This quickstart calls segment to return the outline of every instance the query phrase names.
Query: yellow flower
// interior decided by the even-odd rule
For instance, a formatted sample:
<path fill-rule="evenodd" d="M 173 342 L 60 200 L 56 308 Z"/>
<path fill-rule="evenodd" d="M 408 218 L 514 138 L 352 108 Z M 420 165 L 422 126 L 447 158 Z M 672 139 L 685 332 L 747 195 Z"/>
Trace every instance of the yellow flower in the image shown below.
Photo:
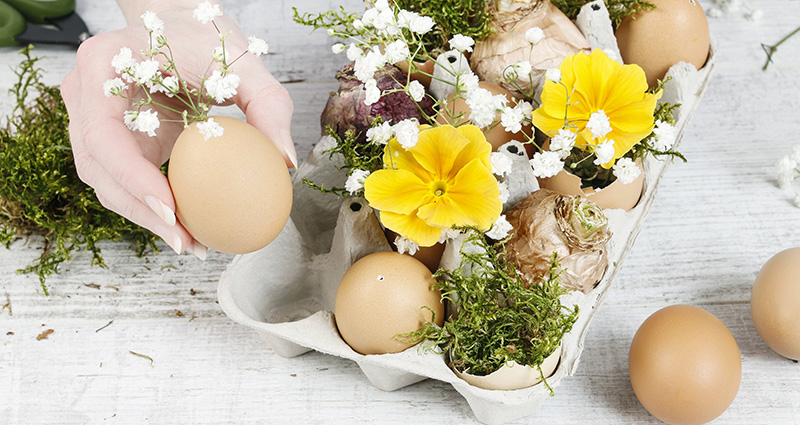
<path fill-rule="evenodd" d="M 498 218 L 502 209 L 498 184 L 491 171 L 490 157 L 491 147 L 480 130 L 472 125 L 464 125 L 457 128 L 449 125 L 421 129 L 416 145 L 406 150 L 393 138 L 385 148 L 383 160 L 385 169 L 374 172 L 364 182 L 365 196 L 371 206 L 380 211 L 381 220 L 386 227 L 415 242 L 421 246 L 431 246 L 439 241 L 442 230 L 454 226 L 475 226 L 481 229 L 488 229 Z"/>
<path fill-rule="evenodd" d="M 533 124 L 550 137 L 565 127 L 577 133 L 576 146 L 586 150 L 601 143 L 606 139 L 614 140 L 615 158 L 602 166 L 609 169 L 616 159 L 621 157 L 653 130 L 656 101 L 661 97 L 661 92 L 654 94 L 647 93 L 648 86 L 646 77 L 641 67 L 634 65 L 623 65 L 607 56 L 601 49 L 595 49 L 589 54 L 579 53 L 566 57 L 560 66 L 561 82 L 556 83 L 548 79 L 543 88 L 541 106 L 533 112 Z M 586 125 L 593 114 L 601 111 L 607 117 L 610 131 L 602 137 L 596 137 Z"/>

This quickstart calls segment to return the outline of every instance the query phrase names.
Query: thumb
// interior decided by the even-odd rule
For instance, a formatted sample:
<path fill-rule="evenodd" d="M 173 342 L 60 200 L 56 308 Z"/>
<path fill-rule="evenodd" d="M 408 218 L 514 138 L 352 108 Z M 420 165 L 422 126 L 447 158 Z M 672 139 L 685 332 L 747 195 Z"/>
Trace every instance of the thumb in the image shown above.
<path fill-rule="evenodd" d="M 291 135 L 291 122 L 293 111 L 293 104 L 288 92 L 269 72 L 260 59 L 250 54 L 240 59 L 236 66 L 236 73 L 240 76 L 241 80 L 237 93 L 233 100 L 245 114 L 248 122 L 261 131 L 274 143 L 283 154 L 287 166 L 297 168 L 297 155 Z"/>

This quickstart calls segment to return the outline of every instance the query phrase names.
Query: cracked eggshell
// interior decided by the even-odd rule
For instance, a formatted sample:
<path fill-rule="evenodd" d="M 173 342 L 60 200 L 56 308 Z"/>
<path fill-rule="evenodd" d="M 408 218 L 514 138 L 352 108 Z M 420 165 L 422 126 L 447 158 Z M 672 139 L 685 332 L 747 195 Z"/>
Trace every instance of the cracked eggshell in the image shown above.
<path fill-rule="evenodd" d="M 198 241 L 213 250 L 231 254 L 243 254 L 261 249 L 274 240 L 288 221 L 292 204 L 292 187 L 289 173 L 281 153 L 272 141 L 257 129 L 243 121 L 233 118 L 220 116 L 213 119 L 225 129 L 223 135 L 205 140 L 194 123 L 180 134 L 173 148 L 169 164 L 168 177 L 176 204 L 176 215 L 183 227 Z"/>
<path fill-rule="evenodd" d="M 541 365 L 541 375 L 538 367 L 533 367 L 519 364 L 513 361 L 505 365 L 496 371 L 484 376 L 474 375 L 453 370 L 456 375 L 468 383 L 476 387 L 489 390 L 515 390 L 530 387 L 539 384 L 542 376 L 549 377 L 552 375 L 559 363 L 562 350 L 560 345 L 554 352 L 544 359 Z"/>
<path fill-rule="evenodd" d="M 626 184 L 616 181 L 604 188 L 598 189 L 589 186 L 581 188 L 582 180 L 564 169 L 552 177 L 539 179 L 540 188 L 552 190 L 562 194 L 577 196 L 583 196 L 590 200 L 603 209 L 621 209 L 628 211 L 637 205 L 643 192 L 645 171 L 641 173 L 633 182 Z M 636 161 L 637 166 L 641 169 L 642 165 L 641 161 Z"/>
<path fill-rule="evenodd" d="M 663 79 L 671 66 L 679 62 L 686 62 L 695 66 L 699 71 L 707 61 L 710 48 L 710 37 L 707 17 L 701 4 L 695 0 L 650 0 L 656 7 L 650 10 L 644 10 L 623 19 L 615 33 L 624 64 L 636 64 L 642 67 L 647 77 L 649 86 L 655 87 L 658 79 Z"/>
<path fill-rule="evenodd" d="M 444 318 L 444 308 L 441 298 L 441 291 L 433 288 L 435 282 L 429 269 L 421 262 L 408 255 L 385 251 L 374 253 L 362 258 L 351 266 L 342 278 L 336 292 L 334 310 L 335 321 L 341 336 L 354 350 L 362 354 L 381 354 L 402 352 L 413 345 L 397 340 L 395 336 L 416 331 L 424 327 L 426 322 L 432 321 L 441 326 Z"/>

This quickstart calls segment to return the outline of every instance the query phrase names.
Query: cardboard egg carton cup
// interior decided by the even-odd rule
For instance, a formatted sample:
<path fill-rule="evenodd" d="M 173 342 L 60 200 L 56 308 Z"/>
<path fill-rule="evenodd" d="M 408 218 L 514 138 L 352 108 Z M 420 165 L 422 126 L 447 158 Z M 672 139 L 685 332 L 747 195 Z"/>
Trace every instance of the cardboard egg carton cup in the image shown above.
<path fill-rule="evenodd" d="M 268 246 L 256 252 L 235 257 L 221 277 L 218 289 L 219 304 L 232 320 L 255 329 L 273 350 L 282 356 L 291 357 L 313 350 L 355 361 L 372 384 L 382 390 L 393 391 L 429 378 L 450 383 L 468 402 L 478 420 L 487 424 L 501 424 L 535 413 L 550 396 L 549 390 L 541 383 L 528 388 L 509 391 L 487 390 L 472 386 L 456 376 L 446 362 L 446 356 L 418 345 L 397 354 L 362 355 L 350 348 L 339 335 L 333 314 L 334 298 L 340 279 L 354 262 L 370 253 L 392 250 L 374 213 L 363 198 L 342 199 L 316 191 L 302 183 L 304 178 L 327 187 L 343 187 L 348 173 L 336 168 L 342 165 L 340 157 L 329 158 L 325 151 L 333 147 L 333 140 L 325 135 L 293 176 L 294 202 L 291 217 L 281 234 Z M 555 389 L 563 378 L 576 372 L 588 326 L 605 296 L 627 252 L 632 246 L 653 201 L 658 183 L 670 161 L 662 161 L 647 157 L 644 162 L 645 185 L 639 204 L 630 211 L 606 210 L 613 235 L 608 244 L 608 268 L 601 282 L 590 293 L 573 292 L 561 299 L 564 305 L 578 304 L 580 315 L 571 332 L 564 337 L 559 366 L 546 382 Z M 677 144 L 681 140 L 690 118 L 702 95 L 714 66 L 715 43 L 712 39 L 708 62 L 699 72 L 691 65 L 680 63 L 672 67 L 667 75 L 673 78 L 666 85 L 663 101 L 682 105 L 676 113 Z M 600 0 L 584 6 L 576 23 L 593 47 L 619 53 L 604 3 Z M 499 150 L 513 159 L 513 170 L 507 178 L 511 195 L 506 210 L 536 189 L 538 185 L 521 144 L 511 141 Z M 459 240 L 449 242 L 440 266 L 453 269 L 459 265 Z"/>

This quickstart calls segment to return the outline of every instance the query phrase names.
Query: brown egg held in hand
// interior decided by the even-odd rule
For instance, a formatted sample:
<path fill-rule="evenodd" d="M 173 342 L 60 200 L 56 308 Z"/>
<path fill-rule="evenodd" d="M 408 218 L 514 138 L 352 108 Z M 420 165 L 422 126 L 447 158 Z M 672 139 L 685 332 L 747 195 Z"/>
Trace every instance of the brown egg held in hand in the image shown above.
<path fill-rule="evenodd" d="M 780 355 L 793 360 L 800 360 L 800 247 L 782 251 L 768 260 L 757 275 L 752 291 L 750 303 L 751 315 L 757 331 L 762 338 L 770 348 Z"/>
<path fill-rule="evenodd" d="M 388 251 L 371 254 L 354 263 L 342 278 L 336 293 L 334 311 L 336 324 L 343 339 L 356 351 L 362 354 L 380 354 L 401 352 L 413 345 L 395 339 L 397 335 L 413 332 L 422 328 L 433 318 L 437 325 L 442 325 L 444 313 L 440 290 L 431 288 L 436 283 L 429 269 L 421 262 L 408 255 Z"/>
<path fill-rule="evenodd" d="M 722 414 L 734 400 L 741 382 L 741 358 L 736 342 L 726 326 L 712 314 L 701 308 L 687 305 L 674 305 L 655 312 L 643 322 L 634 337 L 630 348 L 629 363 L 630 380 L 635 394 L 643 406 L 656 418 L 673 425 L 697 425 L 707 423 Z"/>
<path fill-rule="evenodd" d="M 703 8 L 698 0 L 648 0 L 657 6 L 653 9 L 640 11 L 623 19 L 615 33 L 624 64 L 636 64 L 642 67 L 646 74 L 649 86 L 655 87 L 658 80 L 663 78 L 671 66 L 682 61 L 692 64 L 698 69 L 703 67 L 708 57 L 710 42 L 708 22 Z"/>
<path fill-rule="evenodd" d="M 292 203 L 292 188 L 289 173 L 280 151 L 266 136 L 254 127 L 238 119 L 221 116 L 212 118 L 224 129 L 223 136 L 204 139 L 195 122 L 179 136 L 172 151 L 169 164 L 168 177 L 177 206 L 176 214 L 180 222 L 196 240 L 213 250 L 231 254 L 241 254 L 255 251 L 268 245 L 280 232 L 288 220 Z"/>
<path fill-rule="evenodd" d="M 469 117 L 471 110 L 464 99 L 453 95 L 448 100 L 446 104 L 442 106 L 436 118 L 436 122 L 440 124 L 450 124 L 454 126 L 458 126 L 466 123 L 470 123 Z M 523 126 L 521 131 L 516 133 L 507 132 L 502 125 L 500 125 L 501 114 L 497 113 L 495 119 L 496 125 L 491 130 L 487 132 L 483 128 L 486 139 L 492 146 L 492 150 L 496 152 L 499 147 L 512 140 L 515 140 L 523 143 L 527 141 L 525 134 L 532 135 L 532 130 L 529 124 Z M 509 92 L 505 89 L 495 84 L 481 80 L 478 85 L 492 93 L 492 95 L 502 95 L 506 97 L 509 106 L 513 107 L 516 102 Z"/>

